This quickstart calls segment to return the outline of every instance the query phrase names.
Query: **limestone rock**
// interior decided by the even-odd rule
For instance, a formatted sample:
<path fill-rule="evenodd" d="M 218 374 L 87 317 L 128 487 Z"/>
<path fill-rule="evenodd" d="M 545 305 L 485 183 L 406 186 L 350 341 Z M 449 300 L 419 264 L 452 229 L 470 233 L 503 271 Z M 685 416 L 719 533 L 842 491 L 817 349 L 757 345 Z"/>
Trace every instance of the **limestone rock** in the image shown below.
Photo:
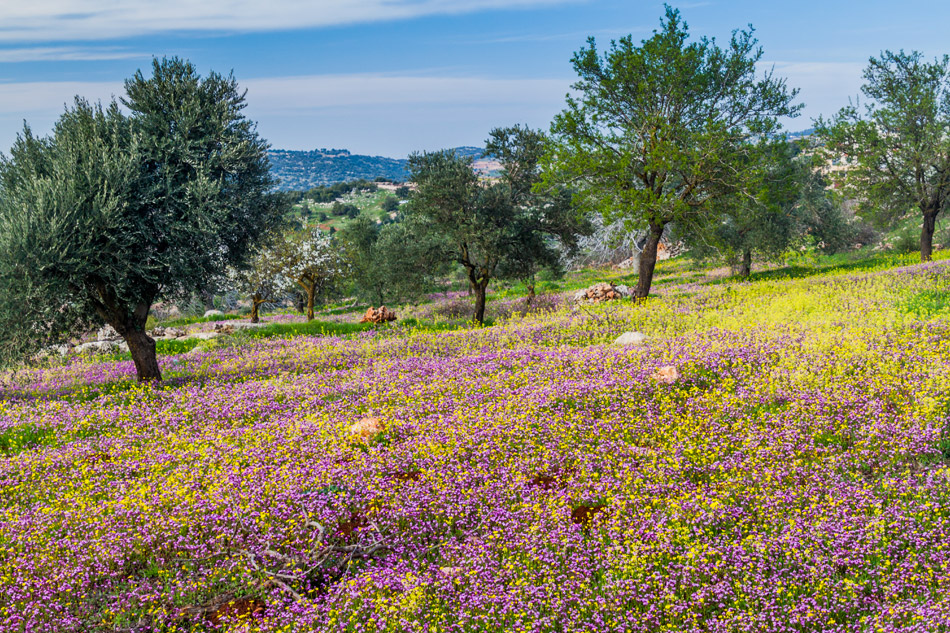
<path fill-rule="evenodd" d="M 602 282 L 593 285 L 583 290 L 578 291 L 573 294 L 571 300 L 576 303 L 597 303 L 619 299 L 632 294 L 627 286 L 615 286 L 614 284 L 606 282 Z"/>
<path fill-rule="evenodd" d="M 206 317 L 223 316 L 224 314 L 222 311 L 214 309 L 210 310 L 207 310 L 204 314 L 203 316 Z"/>
<path fill-rule="evenodd" d="M 680 378 L 680 375 L 677 369 L 673 366 L 664 366 L 659 368 L 653 373 L 652 378 L 658 382 L 667 384 L 671 384 Z"/>
<path fill-rule="evenodd" d="M 112 341 L 121 340 L 122 338 L 114 328 L 108 324 L 98 330 L 97 335 L 97 341 Z"/>
<path fill-rule="evenodd" d="M 382 419 L 378 417 L 372 416 L 363 418 L 348 427 L 348 433 L 352 436 L 356 436 L 361 439 L 365 440 L 383 431 L 383 426 Z"/>
<path fill-rule="evenodd" d="M 625 332 L 613 342 L 614 345 L 623 346 L 635 346 L 639 347 L 645 345 L 647 338 L 644 334 L 635 331 L 633 332 Z"/>
<path fill-rule="evenodd" d="M 388 309 L 384 306 L 381 306 L 377 309 L 372 307 L 368 308 L 364 316 L 360 321 L 360 323 L 375 323 L 377 324 L 386 322 L 395 321 L 397 317 L 394 311 Z"/>
<path fill-rule="evenodd" d="M 106 354 L 118 351 L 119 345 L 111 341 L 103 340 L 105 341 L 93 341 L 81 344 L 72 349 L 74 352 L 81 355 L 89 355 Z"/>
<path fill-rule="evenodd" d="M 271 324 L 262 322 L 256 323 L 244 322 L 240 322 L 236 321 L 234 322 L 230 322 L 224 326 L 230 328 L 234 331 L 241 330 L 247 330 L 267 327 Z"/>
<path fill-rule="evenodd" d="M 195 332 L 181 338 L 187 339 L 208 340 L 213 339 L 222 335 L 218 332 Z"/>

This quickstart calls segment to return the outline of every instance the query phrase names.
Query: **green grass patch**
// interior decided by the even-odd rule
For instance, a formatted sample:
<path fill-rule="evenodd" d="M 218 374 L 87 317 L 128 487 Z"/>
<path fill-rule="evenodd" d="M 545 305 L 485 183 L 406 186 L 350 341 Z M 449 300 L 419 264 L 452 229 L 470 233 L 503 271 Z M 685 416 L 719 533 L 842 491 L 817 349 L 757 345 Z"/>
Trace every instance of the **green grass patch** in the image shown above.
<path fill-rule="evenodd" d="M 56 432 L 52 429 L 39 427 L 31 424 L 8 428 L 0 433 L 0 455 L 8 457 L 23 451 L 32 449 L 38 446 L 52 444 Z"/>
<path fill-rule="evenodd" d="M 212 316 L 206 317 L 202 316 L 186 317 L 180 317 L 172 319 L 159 321 L 159 325 L 166 327 L 175 327 L 199 323 L 213 322 L 246 318 L 246 315 L 232 314 L 226 314 L 222 315 Z"/>
<path fill-rule="evenodd" d="M 912 295 L 903 301 L 901 307 L 904 313 L 915 315 L 918 319 L 924 319 L 936 316 L 950 315 L 950 290 L 925 290 Z"/>
<path fill-rule="evenodd" d="M 380 326 L 373 324 L 343 323 L 314 320 L 309 322 L 299 323 L 275 323 L 263 327 L 245 331 L 248 338 L 285 337 L 298 336 L 343 336 L 386 326 Z"/>

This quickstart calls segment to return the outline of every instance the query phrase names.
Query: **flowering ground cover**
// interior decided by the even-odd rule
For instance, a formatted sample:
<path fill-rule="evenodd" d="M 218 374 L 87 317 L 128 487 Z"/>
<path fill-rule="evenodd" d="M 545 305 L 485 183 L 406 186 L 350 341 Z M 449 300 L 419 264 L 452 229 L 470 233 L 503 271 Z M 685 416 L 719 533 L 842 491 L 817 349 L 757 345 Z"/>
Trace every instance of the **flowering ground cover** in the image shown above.
<path fill-rule="evenodd" d="M 442 331 L 406 326 L 334 336 L 275 338 L 161 358 L 166 385 L 139 387 L 130 362 L 84 362 L 19 372 L 8 381 L 0 413 L 0 631 L 940 631 L 950 625 L 950 264 L 938 263 L 763 280 L 745 284 L 682 284 L 640 305 L 620 302 L 499 319 L 491 328 Z M 647 347 L 612 347 L 615 336 L 634 329 L 650 336 Z M 656 373 L 675 366 L 675 381 Z"/>

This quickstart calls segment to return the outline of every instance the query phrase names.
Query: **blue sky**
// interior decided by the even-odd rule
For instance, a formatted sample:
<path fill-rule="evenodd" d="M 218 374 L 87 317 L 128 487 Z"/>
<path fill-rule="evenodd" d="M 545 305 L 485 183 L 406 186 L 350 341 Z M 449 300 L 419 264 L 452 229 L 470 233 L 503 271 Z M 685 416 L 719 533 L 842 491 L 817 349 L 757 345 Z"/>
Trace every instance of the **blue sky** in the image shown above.
<path fill-rule="evenodd" d="M 626 0 L 0 0 L 0 151 L 6 152 L 26 119 L 36 133 L 45 134 L 75 93 L 94 100 L 122 94 L 122 81 L 140 68 L 148 70 L 153 56 L 188 57 L 202 71 L 231 72 L 248 91 L 248 114 L 275 149 L 347 148 L 358 153 L 403 157 L 412 151 L 482 143 L 491 127 L 521 123 L 546 129 L 574 78 L 569 58 L 593 35 L 601 46 L 628 33 L 638 40 L 649 37 L 663 13 L 663 2 Z M 867 58 L 885 49 L 919 50 L 931 57 L 949 52 L 950 4 L 914 0 L 847 2 L 803 0 L 793 3 L 712 0 L 677 3 L 694 36 L 708 35 L 725 42 L 733 29 L 754 25 L 769 66 L 800 90 L 804 116 L 787 124 L 792 131 L 810 127 L 813 116 L 832 114 L 858 92 Z"/>

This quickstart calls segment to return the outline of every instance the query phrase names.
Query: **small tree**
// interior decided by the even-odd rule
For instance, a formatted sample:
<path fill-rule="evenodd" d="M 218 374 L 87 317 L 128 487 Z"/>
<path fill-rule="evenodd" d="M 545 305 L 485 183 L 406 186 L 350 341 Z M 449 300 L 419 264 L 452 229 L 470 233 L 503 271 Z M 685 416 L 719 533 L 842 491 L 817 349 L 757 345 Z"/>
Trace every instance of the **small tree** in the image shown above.
<path fill-rule="evenodd" d="M 281 247 L 281 237 L 276 237 L 255 249 L 254 254 L 248 266 L 242 269 L 232 269 L 231 274 L 232 283 L 238 290 L 247 294 L 251 300 L 251 323 L 259 323 L 259 308 L 266 303 L 274 303 L 290 290 L 289 286 L 292 285 L 285 274 L 285 260 Z"/>
<path fill-rule="evenodd" d="M 921 261 L 931 261 L 936 220 L 950 197 L 950 56 L 926 62 L 918 51 L 912 53 L 884 51 L 879 58 L 871 58 L 864 72 L 865 83 L 861 90 L 869 100 L 862 114 L 854 103 L 843 109 L 830 121 L 819 119 L 815 129 L 832 153 L 845 154 L 854 162 L 845 179 L 847 184 L 861 201 L 860 211 L 887 225 L 915 210 L 922 218 L 920 245 Z"/>
<path fill-rule="evenodd" d="M 316 297 L 330 287 L 341 275 L 343 263 L 339 253 L 332 242 L 331 236 L 321 231 L 304 229 L 288 233 L 280 246 L 281 251 L 282 269 L 285 275 L 300 287 L 306 299 L 307 321 L 313 320 Z"/>
<path fill-rule="evenodd" d="M 138 72 L 125 83 L 127 118 L 114 102 L 105 108 L 78 100 L 58 121 L 50 138 L 36 139 L 27 127 L 13 147 L 10 157 L 0 160 L 0 291 L 5 299 L 0 307 L 0 345 L 11 362 L 34 347 L 62 338 L 80 328 L 109 323 L 127 342 L 140 380 L 161 380 L 154 342 L 145 332 L 145 323 L 153 301 L 182 298 L 222 277 L 228 267 L 243 267 L 256 240 L 280 222 L 285 206 L 270 191 L 273 185 L 264 142 L 241 112 L 245 99 L 233 78 L 212 73 L 202 79 L 189 62 L 155 59 L 151 79 Z"/>
<path fill-rule="evenodd" d="M 496 270 L 508 237 L 506 233 L 513 219 L 513 210 L 496 187 L 480 186 L 470 158 L 460 157 L 450 150 L 433 153 L 415 154 L 409 158 L 409 169 L 418 188 L 408 206 L 412 218 L 421 230 L 442 237 L 446 258 L 454 260 L 463 267 L 476 297 L 475 320 L 483 324 L 486 299 L 486 289 Z"/>
<path fill-rule="evenodd" d="M 399 207 L 399 200 L 394 196 L 387 196 L 383 201 L 381 205 L 382 210 L 387 213 L 394 213 L 398 211 Z"/>
<path fill-rule="evenodd" d="M 551 127 L 556 143 L 545 159 L 544 182 L 570 184 L 576 191 L 575 199 L 583 208 L 604 214 L 607 223 L 622 217 L 630 230 L 645 230 L 648 236 L 639 259 L 639 277 L 635 297 L 647 297 L 651 286 L 659 244 L 666 226 L 674 221 L 683 231 L 709 211 L 707 201 L 743 186 L 749 164 L 750 138 L 772 134 L 778 129 L 777 116 L 796 116 L 801 106 L 791 106 L 796 91 L 788 92 L 783 81 L 768 73 L 756 79 L 756 65 L 763 57 L 751 30 L 735 32 L 725 50 L 706 37 L 690 43 L 687 27 L 677 11 L 668 7 L 660 30 L 636 47 L 630 35 L 614 42 L 603 56 L 599 55 L 593 38 L 571 60 L 580 80 L 573 86 L 580 96 L 567 98 L 567 109 L 556 116 Z"/>
<path fill-rule="evenodd" d="M 519 220 L 512 226 L 512 241 L 515 247 L 507 250 L 500 263 L 498 277 L 522 280 L 528 291 L 527 302 L 531 303 L 535 295 L 535 277 L 542 270 L 547 270 L 558 278 L 564 273 L 560 262 L 564 256 L 571 257 L 577 250 L 579 236 L 592 234 L 594 228 L 587 219 L 578 213 L 573 205 L 571 192 L 563 187 L 545 188 L 538 186 L 541 181 L 540 162 L 547 148 L 548 138 L 540 131 L 516 125 L 511 127 L 493 129 L 486 143 L 486 154 L 496 157 L 503 166 L 501 180 L 508 190 Z"/>
<path fill-rule="evenodd" d="M 495 145 L 507 175 L 498 183 L 480 183 L 473 169 L 471 158 L 461 157 L 450 151 L 410 156 L 409 165 L 417 189 L 408 205 L 410 219 L 419 230 L 441 240 L 444 257 L 462 265 L 475 295 L 475 321 L 483 324 L 488 283 L 503 274 L 523 278 L 533 276 L 534 267 L 541 265 L 555 255 L 554 241 L 559 239 L 570 244 L 581 224 L 571 216 L 570 197 L 553 188 L 554 194 L 533 193 L 531 185 L 537 180 L 537 159 L 541 150 L 527 145 L 536 141 L 543 146 L 537 132 L 520 128 L 494 131 L 490 143 Z"/>
<path fill-rule="evenodd" d="M 360 217 L 339 231 L 340 244 L 346 263 L 347 276 L 353 285 L 353 293 L 365 301 L 382 305 L 414 300 L 434 287 L 434 278 L 446 272 L 446 266 L 441 254 L 442 244 L 430 233 L 415 231 L 405 222 L 379 225 L 364 215 Z"/>
<path fill-rule="evenodd" d="M 752 173 L 745 189 L 710 201 L 710 222 L 704 226 L 694 226 L 694 230 L 686 236 L 690 252 L 695 258 L 724 257 L 741 277 L 749 277 L 754 255 L 767 259 L 779 257 L 798 242 L 805 240 L 809 210 L 804 203 L 804 189 L 810 180 L 811 172 L 808 164 L 798 158 L 796 148 L 784 140 L 760 144 L 758 153 L 750 155 Z"/>

